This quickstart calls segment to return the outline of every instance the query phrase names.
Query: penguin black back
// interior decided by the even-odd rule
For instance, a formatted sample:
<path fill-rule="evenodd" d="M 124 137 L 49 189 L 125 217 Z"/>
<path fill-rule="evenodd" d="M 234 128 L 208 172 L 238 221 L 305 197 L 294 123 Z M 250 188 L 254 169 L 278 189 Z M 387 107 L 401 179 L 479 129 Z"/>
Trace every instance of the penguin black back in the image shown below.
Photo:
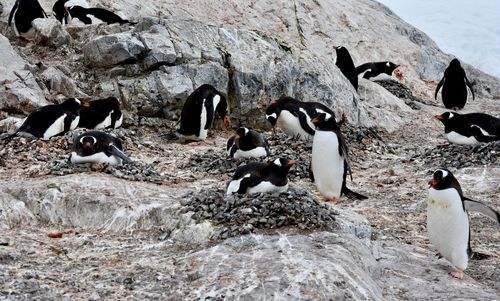
<path fill-rule="evenodd" d="M 121 122 L 123 118 L 123 115 L 120 109 L 120 103 L 118 99 L 114 97 L 107 97 L 109 98 L 95 100 L 89 103 L 88 107 L 84 107 L 80 112 L 80 121 L 79 126 L 89 129 L 98 129 L 111 127 L 112 128 L 117 128 L 121 126 Z"/>
<path fill-rule="evenodd" d="M 358 86 L 358 79 L 357 75 L 356 68 L 351 57 L 351 56 L 346 48 L 342 46 L 335 47 L 337 55 L 335 64 L 340 70 L 343 74 L 351 83 L 357 92 Z"/>
<path fill-rule="evenodd" d="M 384 62 L 372 62 L 363 64 L 357 67 L 356 68 L 356 72 L 359 76 L 359 74 L 363 74 L 362 78 L 369 79 L 375 78 L 381 74 L 385 74 L 391 76 L 395 69 L 396 69 L 400 66 L 398 65 L 388 61 Z"/>
<path fill-rule="evenodd" d="M 9 15 L 8 25 L 12 27 L 12 21 L 14 21 L 14 27 L 17 35 L 23 34 L 28 32 L 32 27 L 31 23 L 34 19 L 39 18 L 46 18 L 47 16 L 40 4 L 37 0 L 16 0 L 16 1 Z"/>
<path fill-rule="evenodd" d="M 442 114 L 434 117 L 442 122 L 445 127 L 445 133 L 450 141 L 459 144 L 467 144 L 465 143 L 460 143 L 460 140 L 465 141 L 471 137 L 474 137 L 477 141 L 474 143 L 481 142 L 488 142 L 500 140 L 500 119 L 484 113 L 477 113 L 461 114 L 454 112 L 446 112 Z"/>
<path fill-rule="evenodd" d="M 469 87 L 474 100 L 475 98 L 474 91 L 472 85 L 469 81 L 464 70 L 461 65 L 458 59 L 454 58 L 450 63 L 448 67 L 447 67 L 441 80 L 438 84 L 435 91 L 435 99 L 437 99 L 438 91 L 442 88 L 442 100 L 445 107 L 449 109 L 455 108 L 457 109 L 461 109 L 465 106 L 467 99 L 467 87 Z"/>
<path fill-rule="evenodd" d="M 116 23 L 123 24 L 129 23 L 130 24 L 136 24 L 134 23 L 123 19 L 116 14 L 106 9 L 102 8 L 86 8 L 79 6 L 74 6 L 69 9 L 69 13 L 72 18 L 76 18 L 85 24 L 92 24 L 92 20 L 89 16 L 94 17 L 108 24 L 112 24 Z"/>

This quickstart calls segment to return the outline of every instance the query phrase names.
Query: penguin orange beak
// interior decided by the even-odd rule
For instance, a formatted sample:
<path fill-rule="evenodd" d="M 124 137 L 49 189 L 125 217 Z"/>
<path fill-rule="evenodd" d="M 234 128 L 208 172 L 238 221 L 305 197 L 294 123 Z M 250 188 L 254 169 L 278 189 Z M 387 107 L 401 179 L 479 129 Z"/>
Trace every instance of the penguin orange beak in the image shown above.
<path fill-rule="evenodd" d="M 224 123 L 225 127 L 229 127 L 230 123 L 229 117 L 227 115 L 225 116 L 224 117 Z"/>
<path fill-rule="evenodd" d="M 297 162 L 294 160 L 289 160 L 287 164 L 287 166 L 291 167 Z"/>
<path fill-rule="evenodd" d="M 435 118 L 439 120 L 443 120 L 444 119 L 442 115 L 436 115 Z"/>
<path fill-rule="evenodd" d="M 311 122 L 315 125 L 317 125 L 319 123 L 319 119 L 316 117 L 312 119 Z"/>
<path fill-rule="evenodd" d="M 429 182 L 429 188 L 431 188 L 438 184 L 439 182 L 438 180 L 434 179 L 430 181 Z"/>
<path fill-rule="evenodd" d="M 87 108 L 88 107 L 90 106 L 90 102 L 86 101 L 83 101 L 82 106 Z"/>

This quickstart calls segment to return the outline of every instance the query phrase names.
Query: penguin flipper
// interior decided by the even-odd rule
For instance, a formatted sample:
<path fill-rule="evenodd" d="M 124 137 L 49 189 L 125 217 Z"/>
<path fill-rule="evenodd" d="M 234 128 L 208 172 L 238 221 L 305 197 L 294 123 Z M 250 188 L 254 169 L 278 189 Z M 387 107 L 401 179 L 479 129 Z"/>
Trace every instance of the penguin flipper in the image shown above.
<path fill-rule="evenodd" d="M 315 130 L 310 127 L 307 121 L 305 113 L 301 112 L 299 112 L 298 116 L 300 124 L 303 130 L 307 132 L 308 134 L 313 135 L 315 134 Z"/>
<path fill-rule="evenodd" d="M 473 100 L 475 100 L 475 96 L 472 84 L 470 82 L 466 76 L 465 75 L 465 80 L 466 84 L 469 88 L 472 94 L 473 98 Z"/>
<path fill-rule="evenodd" d="M 12 8 L 10 12 L 8 21 L 8 25 L 11 26 L 12 20 L 15 12 L 18 6 L 18 2 L 20 1 L 16 1 L 13 8 Z"/>
<path fill-rule="evenodd" d="M 130 163 L 133 161 L 128 157 L 119 149 L 114 145 L 112 144 L 111 143 L 108 147 L 108 151 L 113 155 L 118 157 L 122 159 L 124 164 Z"/>
<path fill-rule="evenodd" d="M 435 91 L 435 100 L 437 100 L 437 96 L 438 92 L 442 86 L 444 82 L 444 75 L 443 77 L 438 84 Z"/>
<path fill-rule="evenodd" d="M 480 142 L 491 142 L 495 141 L 500 140 L 500 136 L 495 136 L 485 135 L 482 131 L 480 127 L 476 125 L 471 125 L 471 129 L 473 133 L 473 136 Z"/>
<path fill-rule="evenodd" d="M 245 194 L 250 187 L 253 187 L 258 185 L 261 181 L 259 178 L 250 176 L 251 177 L 245 177 L 241 180 L 239 188 L 237 192 L 239 194 Z"/>
<path fill-rule="evenodd" d="M 477 201 L 464 197 L 463 200 L 465 209 L 468 211 L 475 211 L 485 215 L 489 217 L 495 221 L 496 223 L 500 225 L 500 213 L 496 211 L 492 208 L 485 204 L 481 202 Z"/>

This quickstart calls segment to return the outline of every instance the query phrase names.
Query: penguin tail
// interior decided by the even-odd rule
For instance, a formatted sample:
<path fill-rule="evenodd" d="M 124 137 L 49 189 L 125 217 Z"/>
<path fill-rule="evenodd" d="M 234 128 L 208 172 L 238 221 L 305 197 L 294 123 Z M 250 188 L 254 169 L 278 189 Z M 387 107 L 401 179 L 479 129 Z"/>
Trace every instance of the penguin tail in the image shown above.
<path fill-rule="evenodd" d="M 110 144 L 108 148 L 109 152 L 118 157 L 122 159 L 124 165 L 132 162 L 132 160 L 127 156 L 119 149 L 114 145 L 112 144 Z"/>
<path fill-rule="evenodd" d="M 486 254 L 478 252 L 473 251 L 470 256 L 469 256 L 471 260 L 483 260 L 487 259 L 491 257 L 491 255 Z"/>
<path fill-rule="evenodd" d="M 344 185 L 341 192 L 343 194 L 350 199 L 354 199 L 361 200 L 367 199 L 369 198 L 363 195 L 353 191 L 348 188 Z"/>

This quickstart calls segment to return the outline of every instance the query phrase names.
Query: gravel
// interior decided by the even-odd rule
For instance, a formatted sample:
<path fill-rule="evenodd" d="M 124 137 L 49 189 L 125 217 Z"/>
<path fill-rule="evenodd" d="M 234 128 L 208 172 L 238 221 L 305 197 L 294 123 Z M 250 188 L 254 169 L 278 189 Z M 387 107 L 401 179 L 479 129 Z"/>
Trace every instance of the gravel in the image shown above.
<path fill-rule="evenodd" d="M 422 156 L 424 164 L 430 167 L 452 167 L 457 169 L 472 166 L 493 165 L 500 161 L 500 141 L 476 145 L 472 146 L 451 144 L 447 145 L 443 145 L 427 150 L 423 154 L 414 156 L 410 158 L 410 162 L 417 159 Z"/>
<path fill-rule="evenodd" d="M 290 227 L 300 230 L 311 230 L 315 229 L 330 230 L 335 229 L 335 210 L 329 205 L 318 201 L 307 191 L 291 188 L 286 192 L 278 194 L 267 194 L 263 193 L 250 195 L 236 195 L 226 196 L 222 189 L 207 188 L 197 192 L 188 193 L 183 204 L 185 213 L 192 212 L 192 218 L 198 222 L 205 220 L 209 220 L 220 226 L 220 230 L 215 233 L 212 238 L 216 240 L 254 232 L 261 230 L 276 229 L 286 227 Z"/>
<path fill-rule="evenodd" d="M 376 81 L 376 83 L 382 86 L 392 94 L 401 99 L 409 106 L 413 109 L 418 110 L 421 108 L 417 105 L 416 102 L 430 105 L 434 104 L 414 95 L 410 89 L 406 86 L 398 81 L 392 80 L 387 81 Z"/>

